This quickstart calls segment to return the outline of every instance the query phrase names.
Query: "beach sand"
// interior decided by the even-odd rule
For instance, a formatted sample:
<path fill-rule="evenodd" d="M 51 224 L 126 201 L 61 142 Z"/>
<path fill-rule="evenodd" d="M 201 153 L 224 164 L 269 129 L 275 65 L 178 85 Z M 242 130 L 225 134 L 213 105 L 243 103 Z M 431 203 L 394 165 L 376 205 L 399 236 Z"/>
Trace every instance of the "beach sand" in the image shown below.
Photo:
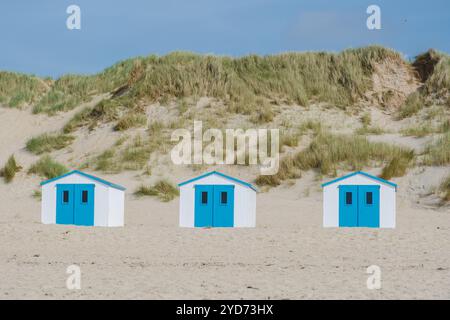
<path fill-rule="evenodd" d="M 178 198 L 168 203 L 163 203 L 153 198 L 136 198 L 132 193 L 142 181 L 150 182 L 134 173 L 126 172 L 116 175 L 100 175 L 105 179 L 126 186 L 125 228 L 80 227 L 40 224 L 40 201 L 31 197 L 42 179 L 36 176 L 26 174 L 26 169 L 39 158 L 24 150 L 27 139 L 40 133 L 60 129 L 75 111 L 55 117 L 34 116 L 30 112 L 0 108 L 1 127 L 0 158 L 2 164 L 12 152 L 24 168 L 9 185 L 0 180 L 0 299 L 394 299 L 450 299 L 450 209 L 436 205 L 437 198 L 430 193 L 430 188 L 437 185 L 444 176 L 450 173 L 448 167 L 411 169 L 405 177 L 394 179 L 399 185 L 397 200 L 397 225 L 396 229 L 322 228 L 322 197 L 320 185 L 324 181 L 311 172 L 304 174 L 302 178 L 257 195 L 257 227 L 249 229 L 194 229 L 178 227 Z M 83 154 L 74 154 L 73 150 L 99 150 L 109 143 L 103 138 L 112 135 L 106 130 L 78 137 L 70 149 L 56 152 L 57 159 L 83 158 Z M 156 179 L 159 175 L 170 178 L 174 183 L 201 173 L 186 169 L 168 170 L 155 166 L 150 179 Z M 81 290 L 70 290 L 66 288 L 67 269 L 71 264 L 81 267 Z M 367 267 L 377 265 L 381 271 L 381 289 L 373 290 L 367 289 Z M 424 141 L 403 138 L 399 136 L 398 143 L 422 147 Z M 245 179 L 250 178 L 249 169 L 244 169 L 229 174 Z M 396 136 L 389 136 L 387 140 L 395 142 Z"/>
<path fill-rule="evenodd" d="M 5 199 L 5 185 L 0 188 L 3 204 L 0 217 L 0 298 L 5 299 L 125 299 L 358 299 L 450 299 L 450 220 L 448 211 L 416 208 L 399 199 L 396 229 L 322 229 L 321 194 L 315 191 L 307 196 L 296 186 L 289 188 L 282 187 L 257 195 L 257 227 L 250 229 L 194 229 L 178 227 L 178 199 L 166 204 L 152 198 L 138 199 L 128 193 L 126 197 L 126 226 L 122 228 L 80 227 L 40 224 L 40 203 L 30 197 L 23 197 L 24 190 L 9 193 Z M 73 264 L 81 267 L 81 290 L 66 289 L 66 268 Z M 366 283 L 369 276 L 366 271 L 371 264 L 381 268 L 381 290 L 368 290 Z"/>

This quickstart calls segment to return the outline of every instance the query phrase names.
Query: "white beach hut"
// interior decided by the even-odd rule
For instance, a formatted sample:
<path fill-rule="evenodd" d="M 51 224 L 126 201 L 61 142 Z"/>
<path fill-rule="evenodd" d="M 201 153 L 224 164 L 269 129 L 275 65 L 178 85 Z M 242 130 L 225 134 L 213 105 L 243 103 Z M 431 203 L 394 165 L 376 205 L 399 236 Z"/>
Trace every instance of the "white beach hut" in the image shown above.
<path fill-rule="evenodd" d="M 189 180 L 179 184 L 180 190 L 180 204 L 179 211 L 181 227 L 255 227 L 256 221 L 256 195 L 257 189 L 251 184 L 216 171 L 213 171 Z"/>
<path fill-rule="evenodd" d="M 391 182 L 361 171 L 358 171 L 323 184 L 323 227 L 360 227 L 383 228 L 395 228 L 396 220 L 396 195 L 397 185 Z"/>
<path fill-rule="evenodd" d="M 115 227 L 124 225 L 124 187 L 109 182 L 94 176 L 76 170 L 63 175 L 40 183 L 42 187 L 41 220 L 43 224 L 64 224 L 90 226 L 96 226 Z"/>

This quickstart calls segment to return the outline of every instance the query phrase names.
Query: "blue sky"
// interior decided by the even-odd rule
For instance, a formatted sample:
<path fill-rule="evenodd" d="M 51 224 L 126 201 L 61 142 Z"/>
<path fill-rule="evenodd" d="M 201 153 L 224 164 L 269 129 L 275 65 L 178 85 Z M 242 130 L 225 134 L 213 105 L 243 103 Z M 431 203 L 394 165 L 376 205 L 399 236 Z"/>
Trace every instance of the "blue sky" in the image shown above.
<path fill-rule="evenodd" d="M 450 1 L 446 0 L 341 0 L 337 1 L 311 0 L 108 0 L 41 0 L 37 1 L 19 0 L 2 0 L 0 4 L 0 69 L 56 77 L 68 73 L 95 73 L 121 60 L 139 55 L 162 54 L 178 50 L 237 56 L 253 53 L 265 55 L 288 51 L 300 51 L 317 50 L 338 51 L 346 48 L 377 44 L 385 45 L 400 51 L 408 57 L 412 57 L 432 47 L 450 54 Z M 366 28 L 366 9 L 371 3 L 381 7 L 382 21 L 382 30 L 370 31 Z M 66 26 L 66 8 L 72 4 L 80 5 L 82 29 L 69 31 Z"/>

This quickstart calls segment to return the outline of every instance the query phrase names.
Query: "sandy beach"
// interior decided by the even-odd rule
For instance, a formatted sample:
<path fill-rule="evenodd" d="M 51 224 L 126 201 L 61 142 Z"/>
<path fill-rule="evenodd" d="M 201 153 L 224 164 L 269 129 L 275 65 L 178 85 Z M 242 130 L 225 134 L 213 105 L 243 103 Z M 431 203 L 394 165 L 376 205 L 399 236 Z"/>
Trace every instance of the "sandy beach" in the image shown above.
<path fill-rule="evenodd" d="M 122 228 L 92 228 L 40 224 L 40 203 L 29 196 L 33 189 L 28 182 L 19 178 L 13 187 L 0 184 L 3 205 L 0 217 L 0 271 L 0 298 L 6 299 L 212 299 L 450 299 L 450 226 L 449 211 L 445 209 L 427 209 L 411 206 L 406 190 L 399 190 L 396 229 L 322 229 L 322 194 L 314 189 L 309 195 L 305 195 L 304 182 L 289 188 L 279 187 L 257 196 L 257 227 L 253 229 L 191 229 L 178 227 L 178 199 L 164 204 L 151 198 L 139 199 L 127 192 L 126 201 L 126 226 Z M 81 290 L 67 290 L 66 285 L 66 268 L 73 264 L 80 266 L 82 275 Z M 381 267 L 381 290 L 368 290 L 366 283 L 368 276 L 366 270 L 371 264 Z M 126 182 L 126 175 L 118 175 L 111 179 L 120 183 Z M 310 178 L 311 185 L 318 184 Z"/>

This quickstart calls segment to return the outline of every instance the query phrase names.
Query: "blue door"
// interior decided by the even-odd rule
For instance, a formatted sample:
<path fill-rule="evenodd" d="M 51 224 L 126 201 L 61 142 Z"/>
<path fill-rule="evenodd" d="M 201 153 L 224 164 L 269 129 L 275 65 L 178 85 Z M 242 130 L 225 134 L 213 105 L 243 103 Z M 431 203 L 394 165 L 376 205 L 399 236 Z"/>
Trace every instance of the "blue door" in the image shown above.
<path fill-rule="evenodd" d="M 56 224 L 74 224 L 74 185 L 70 184 L 59 184 L 55 187 L 57 188 L 56 211 Z"/>
<path fill-rule="evenodd" d="M 372 227 L 374 228 L 379 227 L 379 186 L 370 186 L 362 185 L 358 187 L 358 226 L 363 227 Z"/>
<path fill-rule="evenodd" d="M 77 225 L 90 226 L 94 225 L 94 184 L 57 184 L 56 223 L 59 224 L 73 224 Z"/>
<path fill-rule="evenodd" d="M 344 227 L 372 227 L 374 228 L 379 227 L 379 204 L 380 200 L 379 191 L 379 186 L 361 185 L 341 185 L 339 188 L 339 226 Z"/>
<path fill-rule="evenodd" d="M 195 207 L 194 211 L 195 213 L 194 223 L 195 227 L 234 227 L 234 186 L 230 185 L 195 185 Z"/>
<path fill-rule="evenodd" d="M 95 184 L 78 184 L 74 186 L 74 225 L 90 226 L 94 226 L 94 200 L 95 202 L 94 193 Z"/>
<path fill-rule="evenodd" d="M 344 227 L 354 227 L 358 226 L 358 187 L 351 185 L 340 185 L 339 188 L 339 226 Z"/>
<path fill-rule="evenodd" d="M 234 227 L 234 185 L 214 185 L 214 198 L 213 221 L 213 227 Z"/>
<path fill-rule="evenodd" d="M 195 227 L 213 227 L 213 204 L 214 186 L 210 185 L 195 185 L 195 208 L 194 210 L 195 214 L 194 223 Z"/>

